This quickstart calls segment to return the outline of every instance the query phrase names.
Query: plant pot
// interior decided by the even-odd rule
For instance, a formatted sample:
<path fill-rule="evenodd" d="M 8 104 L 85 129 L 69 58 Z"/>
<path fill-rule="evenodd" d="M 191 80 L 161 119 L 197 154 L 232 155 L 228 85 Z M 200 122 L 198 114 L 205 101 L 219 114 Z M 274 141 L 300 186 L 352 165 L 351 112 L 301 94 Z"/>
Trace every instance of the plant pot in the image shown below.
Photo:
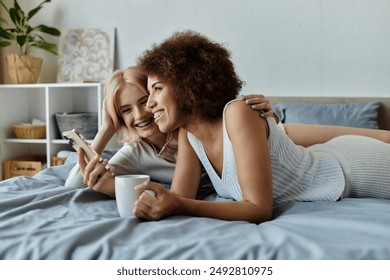
<path fill-rule="evenodd" d="M 11 82 L 15 84 L 29 84 L 37 83 L 40 73 L 42 65 L 43 60 L 41 58 L 35 57 L 28 55 L 24 55 L 10 54 L 5 57 L 8 67 L 8 71 Z"/>
<path fill-rule="evenodd" d="M 55 116 L 59 131 L 63 139 L 62 132 L 74 129 L 76 129 L 87 139 L 94 139 L 98 131 L 98 117 L 97 113 L 93 112 L 76 112 L 72 113 L 56 113 Z"/>

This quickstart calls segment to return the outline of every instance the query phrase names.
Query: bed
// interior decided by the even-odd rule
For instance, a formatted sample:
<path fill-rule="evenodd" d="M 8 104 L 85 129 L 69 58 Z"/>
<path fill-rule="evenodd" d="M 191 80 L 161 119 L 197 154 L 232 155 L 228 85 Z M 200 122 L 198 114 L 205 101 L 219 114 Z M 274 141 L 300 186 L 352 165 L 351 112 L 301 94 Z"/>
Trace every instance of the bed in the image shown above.
<path fill-rule="evenodd" d="M 160 221 L 142 221 L 136 218 L 119 218 L 116 207 L 115 200 L 88 188 L 76 189 L 64 186 L 64 182 L 70 170 L 75 163 L 75 156 L 70 156 L 64 165 L 47 168 L 33 177 L 16 177 L 0 182 L 0 259 L 7 260 L 23 259 L 88 260 L 92 259 L 137 260 L 267 260 L 272 259 L 293 260 L 390 259 L 390 201 L 377 199 L 358 199 L 348 198 L 335 202 L 296 202 L 284 204 L 275 208 L 273 220 L 258 225 L 240 221 L 231 222 L 213 219 L 182 216 L 171 217 Z M 390 129 L 390 99 L 382 98 L 328 98 L 292 98 L 272 97 L 271 102 L 276 105 L 294 102 L 353 103 L 380 101 L 380 109 L 376 109 L 379 128 Z M 212 193 L 204 199 L 219 201 L 223 199 Z M 283 115 L 287 109 L 282 105 Z"/>

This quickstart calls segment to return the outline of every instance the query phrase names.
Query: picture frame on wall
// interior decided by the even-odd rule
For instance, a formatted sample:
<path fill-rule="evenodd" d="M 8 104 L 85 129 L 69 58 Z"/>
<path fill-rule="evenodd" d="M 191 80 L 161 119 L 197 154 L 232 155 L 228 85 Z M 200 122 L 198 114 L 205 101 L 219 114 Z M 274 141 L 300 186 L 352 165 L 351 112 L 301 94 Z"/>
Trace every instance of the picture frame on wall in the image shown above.
<path fill-rule="evenodd" d="M 59 44 L 57 80 L 58 83 L 65 82 L 103 82 L 112 74 L 114 67 L 115 45 L 115 28 L 92 28 L 90 29 L 70 29 L 64 32 L 61 36 Z"/>

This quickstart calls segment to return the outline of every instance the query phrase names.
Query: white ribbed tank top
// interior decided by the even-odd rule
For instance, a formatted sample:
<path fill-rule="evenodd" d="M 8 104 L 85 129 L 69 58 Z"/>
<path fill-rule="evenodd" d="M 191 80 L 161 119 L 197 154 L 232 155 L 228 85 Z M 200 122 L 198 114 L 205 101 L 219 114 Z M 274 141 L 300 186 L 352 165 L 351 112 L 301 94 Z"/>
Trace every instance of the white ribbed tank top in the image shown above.
<path fill-rule="evenodd" d="M 277 125 L 273 117 L 268 117 L 267 120 L 269 127 L 269 138 L 268 140 L 270 152 L 272 168 L 273 190 L 274 206 L 290 201 L 316 201 L 320 200 L 335 201 L 339 199 L 345 187 L 345 181 L 342 169 L 338 161 L 333 157 L 321 151 L 312 151 L 301 146 L 296 145 L 286 134 L 282 128 Z M 226 105 L 223 114 L 223 168 L 221 177 L 216 173 L 208 159 L 207 155 L 201 142 L 192 134 L 188 132 L 188 138 L 191 144 L 209 176 L 216 191 L 221 197 L 228 198 L 232 198 L 237 201 L 242 201 L 242 194 L 237 175 L 236 164 L 232 145 L 226 128 L 225 113 L 227 107 L 233 100 Z"/>

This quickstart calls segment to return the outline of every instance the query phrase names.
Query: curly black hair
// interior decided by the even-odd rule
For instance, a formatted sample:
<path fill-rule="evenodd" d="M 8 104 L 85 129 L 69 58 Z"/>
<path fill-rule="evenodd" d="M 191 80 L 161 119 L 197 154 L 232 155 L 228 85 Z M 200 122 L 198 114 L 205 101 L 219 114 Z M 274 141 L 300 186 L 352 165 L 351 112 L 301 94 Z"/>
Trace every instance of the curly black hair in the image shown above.
<path fill-rule="evenodd" d="M 230 53 L 225 47 L 218 43 L 212 41 L 205 36 L 193 31 L 176 32 L 160 44 L 154 44 L 151 49 L 145 51 L 142 56 L 138 58 L 138 66 L 149 76 L 155 76 L 173 87 L 175 92 L 175 97 L 178 102 L 180 110 L 184 113 L 203 120 L 211 121 L 221 117 L 224 107 L 228 101 L 235 99 L 242 87 L 243 83 L 239 78 L 235 71 L 234 66 L 230 58 Z"/>

